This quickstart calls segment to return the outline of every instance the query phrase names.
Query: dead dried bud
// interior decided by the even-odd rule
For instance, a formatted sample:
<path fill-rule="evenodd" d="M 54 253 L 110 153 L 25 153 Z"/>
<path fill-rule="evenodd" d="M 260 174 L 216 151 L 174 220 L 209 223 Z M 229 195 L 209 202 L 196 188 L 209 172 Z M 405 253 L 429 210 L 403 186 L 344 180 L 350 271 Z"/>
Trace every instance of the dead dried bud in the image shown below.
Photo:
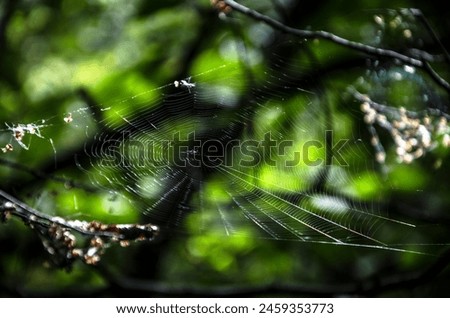
<path fill-rule="evenodd" d="M 11 216 L 11 212 L 7 210 L 6 211 L 2 211 L 0 214 L 0 221 L 4 223 L 5 222 L 9 220 Z"/>
<path fill-rule="evenodd" d="M 75 248 L 77 249 L 72 249 L 71 252 L 71 256 L 75 258 L 78 258 L 84 255 L 83 251 L 81 249 Z"/>
<path fill-rule="evenodd" d="M 101 238 L 97 237 L 95 237 L 91 239 L 90 244 L 93 247 L 99 248 L 103 248 L 104 246 L 104 242 Z"/>
<path fill-rule="evenodd" d="M 48 229 L 48 233 L 51 237 L 55 237 L 58 227 L 56 224 L 52 224 Z"/>
<path fill-rule="evenodd" d="M 65 230 L 63 235 L 64 235 L 63 241 L 64 245 L 65 245 L 70 249 L 74 248 L 76 244 L 76 239 L 74 235 L 69 231 Z"/>
<path fill-rule="evenodd" d="M 23 138 L 25 134 L 25 132 L 21 129 L 16 129 L 14 132 L 14 137 L 17 141 L 21 141 Z"/>
<path fill-rule="evenodd" d="M 67 113 L 69 114 L 65 117 L 64 118 L 64 122 L 67 123 L 71 123 L 73 120 L 72 113 Z"/>
<path fill-rule="evenodd" d="M 10 152 L 12 152 L 14 149 L 12 145 L 12 144 L 9 143 L 5 145 L 6 146 L 1 148 L 1 149 L 3 153 Z"/>
<path fill-rule="evenodd" d="M 130 246 L 130 242 L 127 240 L 121 240 L 120 242 L 120 246 L 122 247 L 126 247 Z"/>
<path fill-rule="evenodd" d="M 4 222 L 8 221 L 11 217 L 11 213 L 15 210 L 15 206 L 12 202 L 6 201 L 0 208 L 0 222 Z"/>
<path fill-rule="evenodd" d="M 84 257 L 84 260 L 86 264 L 91 265 L 96 265 L 100 260 L 100 256 L 96 254 L 92 255 L 87 255 L 87 253 Z"/>
<path fill-rule="evenodd" d="M 101 223 L 96 221 L 93 221 L 89 223 L 87 229 L 91 232 L 99 232 L 97 231 L 101 230 L 102 223 L 101 225 Z"/>
<path fill-rule="evenodd" d="M 232 10 L 233 9 L 222 0 L 210 0 L 212 6 L 221 13 L 227 14 L 231 12 Z"/>
<path fill-rule="evenodd" d="M 111 230 L 111 226 L 105 224 L 101 224 L 100 229 L 102 231 L 104 231 Z"/>

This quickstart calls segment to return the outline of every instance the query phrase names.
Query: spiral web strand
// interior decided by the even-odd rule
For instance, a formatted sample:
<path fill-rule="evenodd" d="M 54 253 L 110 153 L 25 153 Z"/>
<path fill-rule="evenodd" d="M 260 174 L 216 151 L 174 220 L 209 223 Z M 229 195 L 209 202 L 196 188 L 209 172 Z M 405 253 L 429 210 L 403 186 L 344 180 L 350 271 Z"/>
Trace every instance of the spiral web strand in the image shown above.
<path fill-rule="evenodd" d="M 244 72 L 235 65 L 226 65 L 184 80 L 155 89 L 158 94 L 150 100 L 136 103 L 137 95 L 123 103 L 112 104 L 107 117 L 100 123 L 107 128 L 93 136 L 94 142 L 85 150 L 90 162 L 79 165 L 89 173 L 93 182 L 107 190 L 125 193 L 127 198 L 139 205 L 146 219 L 172 231 L 217 231 L 217 235 L 252 235 L 262 238 L 372 247 L 397 250 L 383 239 L 383 227 L 398 228 L 405 233 L 414 230 L 414 224 L 391 218 L 372 200 L 365 202 L 340 191 L 333 183 L 341 184 L 348 181 L 360 169 L 367 169 L 350 163 L 346 166 L 332 165 L 310 166 L 300 163 L 296 166 L 286 166 L 286 158 L 275 153 L 261 153 L 260 144 L 267 132 L 275 141 L 292 140 L 295 149 L 288 149 L 286 156 L 292 158 L 298 149 L 294 145 L 312 139 L 322 141 L 326 128 L 323 100 L 318 96 L 321 92 L 313 87 L 304 90 L 291 80 L 295 74 L 278 74 L 276 69 L 269 70 L 269 79 L 259 83 L 243 80 Z M 251 139 L 259 143 L 253 149 L 260 161 L 248 166 L 242 166 L 242 160 L 247 158 L 241 148 L 229 150 L 224 146 L 232 140 L 242 143 Z M 195 147 L 194 140 L 204 142 L 213 140 L 224 147 L 218 151 L 225 162 L 217 165 L 208 162 L 211 158 Z M 343 150 L 361 157 L 367 149 L 351 134 L 349 146 Z M 178 155 L 182 160 L 176 163 L 174 157 L 164 156 L 164 147 L 170 147 L 171 142 L 181 145 Z M 147 157 L 142 147 L 151 144 L 152 157 Z M 322 186 L 314 189 L 313 184 L 320 178 L 326 179 Z M 275 165 L 264 162 L 264 156 L 275 157 Z M 105 143 L 113 153 L 105 153 Z M 299 104 L 292 111 L 292 103 Z M 318 158 L 323 158 L 323 153 L 317 153 Z M 279 63 L 285 63 L 280 57 Z"/>
<path fill-rule="evenodd" d="M 361 200 L 354 192 L 342 186 L 373 168 L 366 162 L 368 149 L 354 131 L 337 133 L 336 140 L 345 139 L 342 153 L 344 164 L 334 161 L 328 162 L 326 132 L 333 128 L 327 122 L 334 119 L 322 96 L 323 90 L 312 83 L 307 87 L 301 87 L 302 69 L 278 56 L 278 64 L 267 68 L 264 80 L 254 80 L 251 71 L 239 64 L 225 64 L 190 77 L 123 99 L 100 105 L 79 108 L 63 117 L 64 124 L 78 126 L 85 131 L 85 155 L 76 158 L 79 168 L 90 177 L 93 185 L 107 192 L 118 194 L 138 207 L 145 219 L 173 232 L 200 231 L 215 231 L 219 235 L 249 235 L 269 239 L 366 247 L 396 251 L 415 251 L 411 246 L 421 245 L 393 238 L 390 242 L 383 236 L 387 229 L 407 234 L 418 230 L 413 223 L 393 218 L 377 204 L 376 198 Z M 93 120 L 99 129 L 91 131 L 84 122 L 94 107 L 101 109 L 101 118 Z M 289 146 L 280 153 L 278 148 L 267 151 L 262 144 L 268 136 L 276 145 L 289 140 Z M 29 133 L 34 126 L 21 124 L 7 128 L 23 148 L 22 136 L 17 140 L 17 128 Z M 45 139 L 45 125 L 33 130 L 38 137 Z M 197 145 L 213 144 L 211 154 Z M 319 143 L 305 151 L 305 144 L 311 141 Z M 288 164 L 298 155 L 303 156 L 295 165 Z M 52 118 L 45 121 L 48 126 L 56 125 L 56 120 Z M 290 73 L 279 72 L 290 68 Z M 227 147 L 236 144 L 240 147 Z"/>

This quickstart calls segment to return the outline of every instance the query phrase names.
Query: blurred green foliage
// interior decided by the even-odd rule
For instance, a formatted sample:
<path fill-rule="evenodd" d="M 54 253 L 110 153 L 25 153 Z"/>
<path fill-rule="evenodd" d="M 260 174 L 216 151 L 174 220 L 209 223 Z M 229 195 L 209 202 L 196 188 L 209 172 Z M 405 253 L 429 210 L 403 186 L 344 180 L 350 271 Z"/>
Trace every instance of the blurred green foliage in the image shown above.
<path fill-rule="evenodd" d="M 130 115 L 159 108 L 163 89 L 177 80 L 197 74 L 204 85 L 197 88 L 212 100 L 225 96 L 231 108 L 216 124 L 224 128 L 234 120 L 233 105 L 256 85 L 277 82 L 270 75 L 287 76 L 293 87 L 302 88 L 283 95 L 281 88 L 271 88 L 278 99 L 258 101 L 260 107 L 252 119 L 253 127 L 242 134 L 260 141 L 268 130 L 283 132 L 281 137 L 296 140 L 295 149 L 301 149 L 306 139 L 324 140 L 323 127 L 333 128 L 336 139 L 347 138 L 352 141 L 342 156 L 356 169 L 348 170 L 334 166 L 328 170 L 328 181 L 323 197 L 310 198 L 301 203 L 308 207 L 330 205 L 333 213 L 346 213 L 348 207 L 340 201 L 329 201 L 326 195 L 336 194 L 371 203 L 378 210 L 387 209 L 387 217 L 409 221 L 416 219 L 425 232 L 397 233 L 389 228 L 380 230 L 385 237 L 397 241 L 407 234 L 419 243 L 431 237 L 432 244 L 440 240 L 448 221 L 449 189 L 448 148 L 439 147 L 409 165 L 396 162 L 395 148 L 387 133 L 380 136 L 386 148 L 387 160 L 384 169 L 377 162 L 358 103 L 347 92 L 347 87 L 355 87 L 375 100 L 414 111 L 448 107 L 448 95 L 420 70 L 411 73 L 391 61 L 371 61 L 363 55 L 321 40 L 304 41 L 279 33 L 236 12 L 225 19 L 219 17 L 208 1 L 26 0 L 5 0 L 0 6 L 0 19 L 6 23 L 0 38 L 0 122 L 8 125 L 34 123 L 40 128 L 43 139 L 29 134 L 24 137 L 28 152 L 15 143 L 7 126 L 0 132 L 0 145 L 12 143 L 15 151 L 0 154 L 1 158 L 47 173 L 56 174 L 83 184 L 95 184 L 112 189 L 91 193 L 67 184 L 38 178 L 3 163 L 0 167 L 1 188 L 47 214 L 79 219 L 118 223 L 144 222 L 146 209 L 164 194 L 153 186 L 160 179 L 159 170 L 135 169 L 133 173 L 144 176 L 139 184 L 142 202 L 129 201 L 130 194 L 116 195 L 125 186 L 135 187 L 132 179 L 125 185 L 121 170 L 91 167 L 83 161 L 78 168 L 72 158 L 82 155 L 89 138 L 104 129 L 115 129 Z M 192 202 L 203 202 L 203 214 L 194 213 L 186 219 L 188 233 L 153 244 L 138 244 L 125 249 L 113 246 L 104 256 L 102 266 L 108 267 L 114 275 L 184 286 L 260 286 L 277 283 L 334 286 L 371 279 L 376 281 L 393 273 L 397 275 L 426 268 L 441 250 L 422 248 L 423 255 L 385 250 L 295 241 L 262 240 L 250 223 L 242 226 L 240 235 L 226 236 L 216 216 L 218 207 L 225 211 L 232 202 L 228 193 L 242 189 L 273 191 L 280 187 L 289 194 L 308 190 L 322 172 L 321 167 L 298 166 L 289 170 L 262 164 L 241 171 L 242 182 L 227 184 L 227 177 L 218 173 L 205 182 L 204 197 L 194 195 Z M 326 1 L 321 4 L 309 1 L 253 1 L 243 3 L 295 27 L 326 30 L 363 43 L 404 51 L 412 46 L 436 54 L 442 53 L 421 24 L 391 9 L 420 6 L 448 48 L 448 23 L 438 6 L 410 1 L 363 1 L 354 3 Z M 0 226 L 0 295 L 124 295 L 115 290 L 101 271 L 79 263 L 69 272 L 47 267 L 48 261 L 37 237 L 21 224 L 13 220 Z M 394 290 L 380 295 L 395 296 L 448 296 L 449 272 L 444 272 L 441 280 L 408 290 Z M 196 122 L 182 117 L 156 131 L 142 132 L 139 138 L 150 140 L 172 135 L 173 131 L 188 131 Z M 325 149 L 312 149 L 309 158 L 326 160 Z M 280 200 L 271 202 L 273 209 L 289 209 L 290 202 Z M 254 206 L 267 206 L 263 199 L 252 197 Z M 79 90 L 87 91 L 91 99 L 89 105 Z M 63 121 L 69 114 L 75 118 L 73 124 Z M 439 71 L 448 76 L 448 68 L 438 67 Z M 249 84 L 249 72 L 255 80 Z M 91 112 L 98 108 L 100 116 Z"/>

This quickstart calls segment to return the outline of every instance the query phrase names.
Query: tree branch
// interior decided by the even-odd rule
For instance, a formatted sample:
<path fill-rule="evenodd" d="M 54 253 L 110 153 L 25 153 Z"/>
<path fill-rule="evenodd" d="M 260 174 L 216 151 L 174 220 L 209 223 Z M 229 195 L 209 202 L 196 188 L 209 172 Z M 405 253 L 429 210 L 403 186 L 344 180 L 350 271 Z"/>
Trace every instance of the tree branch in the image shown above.
<path fill-rule="evenodd" d="M 416 67 L 423 69 L 432 77 L 434 81 L 450 93 L 450 84 L 432 69 L 427 60 L 422 60 L 408 56 L 392 50 L 375 47 L 357 42 L 351 41 L 326 31 L 315 31 L 298 29 L 287 26 L 276 20 L 238 3 L 232 0 L 224 0 L 224 3 L 235 10 L 244 14 L 254 19 L 265 23 L 277 30 L 300 37 L 304 39 L 323 39 L 344 47 L 348 48 L 371 55 L 383 58 L 391 58 Z M 425 58 L 424 54 L 421 58 Z"/>
<path fill-rule="evenodd" d="M 32 229 L 39 235 L 46 250 L 51 255 L 51 259 L 56 266 L 61 267 L 69 268 L 76 259 L 80 259 L 87 264 L 94 265 L 100 261 L 100 256 L 111 243 L 118 243 L 122 246 L 128 246 L 131 241 L 154 241 L 158 236 L 160 231 L 158 226 L 150 224 L 141 225 L 137 224 L 106 224 L 95 221 L 66 220 L 60 217 L 47 215 L 36 210 L 5 192 L 0 189 L 0 221 L 5 222 L 12 217 L 16 217 L 22 220 L 26 225 Z M 78 247 L 75 234 L 80 235 L 90 240 L 86 247 Z"/>
<path fill-rule="evenodd" d="M 450 62 L 450 56 L 444 45 L 443 45 L 435 31 L 433 29 L 428 21 L 420 9 L 411 8 L 409 9 L 404 9 L 406 10 L 421 21 L 424 26 L 433 39 L 439 46 L 444 54 L 445 58 L 449 64 Z"/>

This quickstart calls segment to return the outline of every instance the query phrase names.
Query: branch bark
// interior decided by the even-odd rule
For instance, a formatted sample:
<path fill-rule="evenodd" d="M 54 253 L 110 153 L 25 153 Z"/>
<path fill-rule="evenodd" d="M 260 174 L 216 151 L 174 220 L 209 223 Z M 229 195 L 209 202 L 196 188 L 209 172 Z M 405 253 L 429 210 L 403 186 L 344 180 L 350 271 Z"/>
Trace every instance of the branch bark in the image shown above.
<path fill-rule="evenodd" d="M 450 84 L 437 73 L 428 63 L 432 61 L 427 60 L 425 55 L 422 56 L 422 60 L 408 56 L 392 50 L 375 47 L 346 39 L 327 31 L 307 30 L 298 29 L 290 27 L 274 19 L 247 7 L 232 0 L 225 0 L 223 2 L 235 10 L 244 14 L 258 21 L 265 23 L 273 28 L 282 32 L 294 35 L 303 39 L 323 39 L 344 47 L 370 55 L 382 58 L 391 58 L 409 65 L 420 68 L 427 72 L 434 81 L 448 92 L 450 92 Z"/>
<path fill-rule="evenodd" d="M 79 259 L 90 265 L 96 265 L 100 260 L 100 256 L 111 243 L 118 243 L 122 246 L 128 246 L 131 241 L 153 241 L 158 237 L 160 230 L 158 226 L 151 224 L 106 224 L 95 221 L 66 220 L 61 217 L 47 215 L 36 210 L 5 192 L 0 189 L 0 221 L 5 222 L 12 217 L 17 217 L 38 234 L 47 252 L 51 255 L 51 259 L 54 264 L 59 267 L 69 268 L 75 260 Z M 80 235 L 90 240 L 86 247 L 78 247 L 76 234 Z"/>

